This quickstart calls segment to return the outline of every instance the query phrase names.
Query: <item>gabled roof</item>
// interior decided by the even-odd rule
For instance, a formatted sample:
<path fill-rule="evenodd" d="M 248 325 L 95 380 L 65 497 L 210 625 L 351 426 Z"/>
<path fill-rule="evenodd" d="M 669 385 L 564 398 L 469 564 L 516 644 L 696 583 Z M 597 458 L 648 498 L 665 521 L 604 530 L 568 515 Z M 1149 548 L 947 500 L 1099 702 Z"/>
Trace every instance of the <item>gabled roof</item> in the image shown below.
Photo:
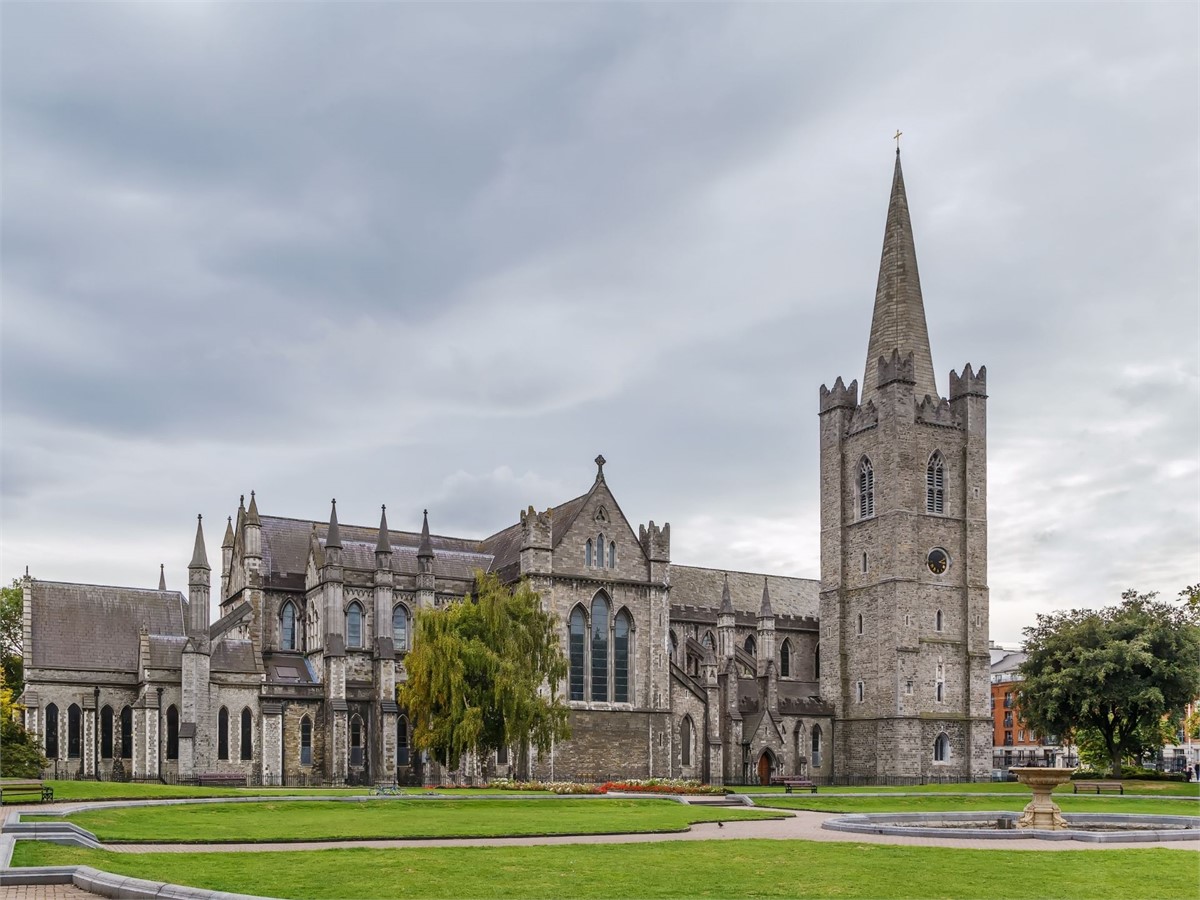
<path fill-rule="evenodd" d="M 761 608 L 764 580 L 769 588 L 773 615 L 817 617 L 819 610 L 819 580 L 720 570 L 671 564 L 671 606 L 687 605 L 717 609 L 721 602 L 725 577 L 727 573 L 733 608 L 736 612 L 757 615 Z"/>
<path fill-rule="evenodd" d="M 111 671 L 136 671 L 138 664 L 138 646 L 140 630 L 144 624 L 152 635 L 178 636 L 182 642 L 184 634 L 185 602 L 180 592 L 35 580 L 31 585 L 31 662 L 33 667 Z"/>

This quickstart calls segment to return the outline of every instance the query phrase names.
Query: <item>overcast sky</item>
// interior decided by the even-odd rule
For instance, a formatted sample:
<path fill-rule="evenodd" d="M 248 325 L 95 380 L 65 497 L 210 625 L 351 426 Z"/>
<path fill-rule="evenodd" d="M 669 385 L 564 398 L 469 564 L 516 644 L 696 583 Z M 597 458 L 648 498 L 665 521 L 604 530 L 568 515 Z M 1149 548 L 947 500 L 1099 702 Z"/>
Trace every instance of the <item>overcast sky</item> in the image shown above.
<path fill-rule="evenodd" d="M 898 127 L 939 391 L 965 362 L 988 366 L 991 634 L 1011 644 L 1040 611 L 1114 602 L 1128 585 L 1169 595 L 1200 579 L 1200 391 L 1198 387 L 1197 4 L 318 4 L 6 4 L 2 14 L 2 575 L 152 586 L 164 561 L 169 587 L 184 588 L 196 513 L 203 513 L 212 562 L 239 495 L 256 489 L 263 514 L 323 519 L 336 495 L 342 522 L 374 524 L 384 502 L 393 528 L 417 529 L 426 506 L 436 533 L 484 537 L 515 521 L 519 508 L 552 506 L 588 489 L 602 451 L 609 483 L 632 522 L 671 522 L 675 562 L 818 577 L 817 388 L 862 375 Z"/>

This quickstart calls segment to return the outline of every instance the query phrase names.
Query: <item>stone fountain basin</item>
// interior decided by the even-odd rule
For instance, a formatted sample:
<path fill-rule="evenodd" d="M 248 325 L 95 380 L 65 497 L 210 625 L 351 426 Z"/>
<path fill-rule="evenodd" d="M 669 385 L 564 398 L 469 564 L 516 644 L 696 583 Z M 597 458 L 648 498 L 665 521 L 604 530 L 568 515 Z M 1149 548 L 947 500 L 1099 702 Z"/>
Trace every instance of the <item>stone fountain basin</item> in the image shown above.
<path fill-rule="evenodd" d="M 824 821 L 821 827 L 832 831 L 924 837 L 1000 840 L 1030 839 L 1045 840 L 1072 840 L 1096 843 L 1153 843 L 1169 841 L 1200 841 L 1200 817 L 1117 813 L 1064 813 L 1069 828 L 1053 830 L 1015 827 L 1022 813 L 1007 811 L 990 812 L 898 813 L 840 814 Z M 1008 827 L 997 827 L 998 820 L 1007 820 Z"/>

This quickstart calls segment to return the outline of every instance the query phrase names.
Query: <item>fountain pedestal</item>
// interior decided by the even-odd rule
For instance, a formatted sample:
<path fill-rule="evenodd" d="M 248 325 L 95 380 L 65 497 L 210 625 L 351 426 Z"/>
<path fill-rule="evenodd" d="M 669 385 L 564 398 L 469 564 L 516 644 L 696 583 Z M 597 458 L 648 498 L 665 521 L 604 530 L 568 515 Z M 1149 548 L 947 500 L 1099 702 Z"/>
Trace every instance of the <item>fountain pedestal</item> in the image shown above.
<path fill-rule="evenodd" d="M 1068 781 L 1074 768 L 1028 767 L 1022 767 L 1009 770 L 1017 775 L 1018 780 L 1031 788 L 1034 798 L 1024 809 L 1023 814 L 1017 822 L 1017 828 L 1033 828 L 1047 830 L 1059 830 L 1069 828 L 1068 823 L 1063 819 L 1060 809 L 1051 798 L 1051 793 L 1055 787 Z"/>

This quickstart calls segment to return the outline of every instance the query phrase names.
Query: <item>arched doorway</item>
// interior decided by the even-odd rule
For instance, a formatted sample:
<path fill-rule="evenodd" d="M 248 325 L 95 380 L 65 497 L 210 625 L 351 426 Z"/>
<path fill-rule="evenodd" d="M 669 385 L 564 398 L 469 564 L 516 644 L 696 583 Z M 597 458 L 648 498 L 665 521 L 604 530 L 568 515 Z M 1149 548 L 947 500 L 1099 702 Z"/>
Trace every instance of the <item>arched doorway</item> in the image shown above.
<path fill-rule="evenodd" d="M 764 750 L 758 759 L 757 768 L 757 773 L 760 785 L 769 785 L 771 777 L 777 770 L 776 762 L 774 757 L 770 750 Z"/>

